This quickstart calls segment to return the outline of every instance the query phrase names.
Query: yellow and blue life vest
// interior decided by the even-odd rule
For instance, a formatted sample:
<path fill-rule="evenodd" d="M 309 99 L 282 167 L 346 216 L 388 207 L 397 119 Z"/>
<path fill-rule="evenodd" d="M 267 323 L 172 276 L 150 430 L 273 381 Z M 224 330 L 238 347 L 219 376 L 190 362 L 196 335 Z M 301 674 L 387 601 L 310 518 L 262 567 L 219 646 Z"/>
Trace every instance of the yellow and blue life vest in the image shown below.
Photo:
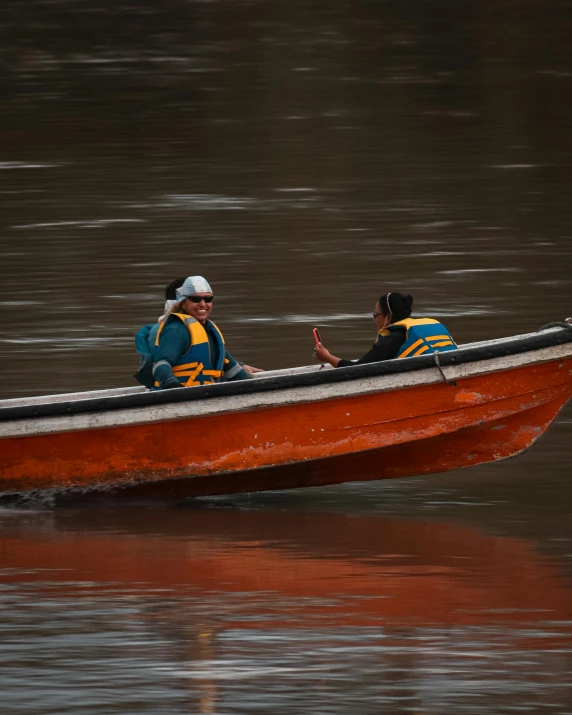
<path fill-rule="evenodd" d="M 208 335 L 204 326 L 197 320 L 189 315 L 178 313 L 171 314 L 182 321 L 189 331 L 190 337 L 190 348 L 172 367 L 174 376 L 186 387 L 212 384 L 218 381 L 222 375 L 225 359 L 225 342 L 222 334 L 218 328 L 212 321 L 208 321 L 214 329 L 212 333 L 217 343 L 217 357 L 216 364 L 214 364 Z M 157 333 L 155 345 L 158 346 L 163 324 L 162 322 Z M 159 389 L 159 384 L 156 380 L 154 384 L 155 389 Z"/>
<path fill-rule="evenodd" d="M 395 358 L 413 357 L 436 352 L 443 352 L 456 349 L 457 345 L 444 325 L 437 320 L 426 318 L 416 319 L 408 318 L 392 324 L 388 330 L 379 331 L 383 335 L 387 335 L 395 330 L 406 329 L 406 339 Z"/>

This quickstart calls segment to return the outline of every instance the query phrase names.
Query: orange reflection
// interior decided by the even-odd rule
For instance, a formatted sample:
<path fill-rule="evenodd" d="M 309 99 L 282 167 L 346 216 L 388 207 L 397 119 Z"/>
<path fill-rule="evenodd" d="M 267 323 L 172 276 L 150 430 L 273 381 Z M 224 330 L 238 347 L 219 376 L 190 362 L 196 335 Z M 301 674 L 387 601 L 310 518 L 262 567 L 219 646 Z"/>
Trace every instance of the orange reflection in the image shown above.
<path fill-rule="evenodd" d="M 141 510 L 90 514 L 82 511 L 56 518 L 47 528 L 14 524 L 4 529 L 0 544 L 0 567 L 8 569 L 0 578 L 4 582 L 48 580 L 64 593 L 70 582 L 91 581 L 97 587 L 108 588 L 111 583 L 142 591 L 158 588 L 192 589 L 193 594 L 208 600 L 213 593 L 244 594 L 245 603 L 259 598 L 258 619 L 249 620 L 249 627 L 267 628 L 266 615 L 273 614 L 272 627 L 277 627 L 283 615 L 280 599 L 295 597 L 301 626 L 308 617 L 314 622 L 347 626 L 382 625 L 470 625 L 507 622 L 562 621 L 572 617 L 572 594 L 558 569 L 523 540 L 486 535 L 478 530 L 449 524 L 369 516 L 214 510 Z M 225 625 L 232 625 L 232 616 L 226 616 Z"/>

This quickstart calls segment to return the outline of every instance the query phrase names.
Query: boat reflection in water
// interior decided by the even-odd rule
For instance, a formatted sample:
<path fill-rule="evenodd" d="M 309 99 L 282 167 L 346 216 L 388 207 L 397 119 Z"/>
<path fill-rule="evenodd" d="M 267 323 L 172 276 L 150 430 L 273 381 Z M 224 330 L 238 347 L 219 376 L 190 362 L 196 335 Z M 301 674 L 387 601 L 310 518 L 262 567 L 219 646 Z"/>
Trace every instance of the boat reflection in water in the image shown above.
<path fill-rule="evenodd" d="M 39 657 L 47 628 L 67 637 L 87 630 L 98 635 L 98 646 L 87 659 L 80 639 L 74 639 L 58 672 L 63 684 L 70 660 L 79 652 L 75 667 L 97 682 L 97 676 L 89 672 L 100 661 L 108 668 L 131 655 L 138 660 L 137 678 L 160 679 L 163 689 L 175 673 L 199 712 L 215 712 L 215 700 L 244 697 L 244 685 L 264 696 L 279 698 L 290 668 L 307 674 L 302 689 L 324 676 L 333 690 L 339 675 L 361 684 L 374 677 L 380 697 L 393 697 L 388 689 L 398 669 L 414 699 L 422 681 L 456 676 L 462 660 L 464 677 L 498 681 L 500 668 L 512 678 L 528 680 L 550 663 L 552 677 L 558 679 L 570 666 L 572 594 L 559 569 L 524 540 L 486 535 L 475 528 L 397 518 L 222 509 L 129 509 L 75 510 L 35 514 L 1 512 L 0 570 L 3 593 L 14 593 L 15 612 L 6 611 L 4 628 L 25 628 L 15 613 L 25 606 L 27 624 L 35 610 L 40 610 L 38 633 L 25 632 L 27 653 Z M 117 683 L 117 701 L 126 695 Z"/>
<path fill-rule="evenodd" d="M 97 514 L 79 513 L 54 517 L 54 523 L 40 531 L 16 524 L 5 530 L 0 542 L 3 583 L 49 581 L 63 593 L 73 583 L 88 581 L 104 589 L 113 584 L 143 591 L 150 588 L 189 589 L 206 596 L 211 593 L 250 594 L 245 601 L 257 596 L 264 599 L 265 610 L 276 609 L 274 619 L 281 618 L 282 597 L 302 599 L 298 604 L 304 617 L 332 619 L 334 612 L 343 615 L 343 625 L 387 625 L 472 624 L 495 621 L 538 621 L 540 608 L 550 619 L 572 617 L 572 595 L 554 566 L 542 559 L 527 542 L 519 539 L 488 536 L 474 529 L 447 524 L 371 516 L 261 512 L 246 510 L 160 510 L 151 512 L 144 510 L 122 510 Z M 266 627 L 265 619 L 249 621 L 249 627 Z M 234 619 L 224 618 L 226 626 Z"/>

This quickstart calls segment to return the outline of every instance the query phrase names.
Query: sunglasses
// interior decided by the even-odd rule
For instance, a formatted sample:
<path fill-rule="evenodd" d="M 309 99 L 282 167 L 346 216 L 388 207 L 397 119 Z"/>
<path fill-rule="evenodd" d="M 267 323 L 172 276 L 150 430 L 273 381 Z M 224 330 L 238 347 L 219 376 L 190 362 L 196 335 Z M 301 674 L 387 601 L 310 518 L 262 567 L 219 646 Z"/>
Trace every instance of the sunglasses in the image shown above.
<path fill-rule="evenodd" d="M 200 296 L 195 295 L 191 296 L 187 296 L 187 299 L 191 301 L 193 303 L 197 304 L 203 301 L 208 304 L 212 302 L 214 298 L 214 296 Z"/>

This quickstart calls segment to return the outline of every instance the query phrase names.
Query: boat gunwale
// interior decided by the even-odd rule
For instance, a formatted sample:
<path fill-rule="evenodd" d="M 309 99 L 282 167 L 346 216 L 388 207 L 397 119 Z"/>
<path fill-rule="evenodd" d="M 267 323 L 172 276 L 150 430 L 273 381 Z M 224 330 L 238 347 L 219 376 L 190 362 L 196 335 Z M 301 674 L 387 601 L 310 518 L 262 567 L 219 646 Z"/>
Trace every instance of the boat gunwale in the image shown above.
<path fill-rule="evenodd" d="M 275 391 L 302 387 L 344 382 L 378 376 L 429 370 L 436 367 L 435 354 L 430 354 L 401 360 L 397 359 L 333 369 L 224 383 L 184 390 L 149 391 L 75 400 L 50 402 L 6 407 L 0 407 L 0 421 L 19 420 L 33 418 L 56 417 L 133 408 L 152 407 L 166 404 Z M 439 363 L 441 367 L 454 366 L 540 350 L 572 342 L 572 330 L 557 328 L 547 331 L 482 342 L 474 347 L 462 346 L 455 350 L 439 353 Z"/>

